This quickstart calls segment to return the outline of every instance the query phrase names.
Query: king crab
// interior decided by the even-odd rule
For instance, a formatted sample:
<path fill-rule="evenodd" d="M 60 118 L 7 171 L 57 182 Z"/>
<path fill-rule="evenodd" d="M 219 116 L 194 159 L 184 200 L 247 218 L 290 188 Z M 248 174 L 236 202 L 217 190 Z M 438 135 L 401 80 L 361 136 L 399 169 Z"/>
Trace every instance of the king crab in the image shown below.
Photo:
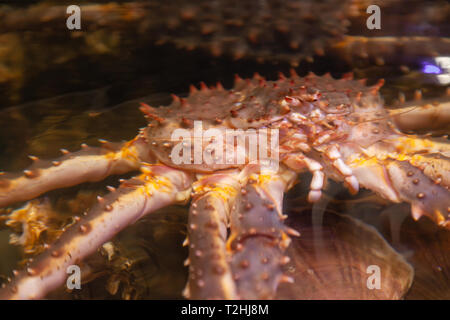
<path fill-rule="evenodd" d="M 284 226 L 283 195 L 294 184 L 299 173 L 309 171 L 313 174 L 307 199 L 313 203 L 320 199 L 328 178 L 344 183 L 352 194 L 356 194 L 361 186 L 392 202 L 408 202 L 415 220 L 424 215 L 444 228 L 450 228 L 449 149 L 447 141 L 403 134 L 393 124 L 408 113 L 390 116 L 378 92 L 384 81 L 369 87 L 349 75 L 337 80 L 328 75 L 320 77 L 311 74 L 302 79 L 293 71 L 289 78 L 281 74 L 278 81 L 267 81 L 259 75 L 245 81 L 237 76 L 233 90 L 226 90 L 219 84 L 212 89 L 202 84 L 200 90 L 192 87 L 188 98 L 175 97 L 171 106 L 158 108 L 142 105 L 141 109 L 150 123 L 134 139 L 124 144 L 115 144 L 103 141 L 104 148 L 93 148 L 82 144 L 82 150 L 74 153 L 64 150 L 61 158 L 48 162 L 32 157 L 35 163 L 21 175 L 0 173 L 0 207 L 35 198 L 48 191 L 90 181 L 100 181 L 110 175 L 140 170 L 140 174 L 121 183 L 119 188 L 108 187 L 109 195 L 97 199 L 98 203 L 38 256 L 22 271 L 16 271 L 13 279 L 0 293 L 2 299 L 38 299 L 65 283 L 67 266 L 78 263 L 127 226 L 155 210 L 174 203 L 186 203 L 191 199 L 188 222 L 188 236 L 185 242 L 189 247 L 189 278 L 185 292 L 186 297 L 229 299 L 273 298 L 279 282 L 293 282 L 283 271 L 282 266 L 290 261 L 285 254 L 292 237 L 300 236 L 300 231 Z M 205 129 L 214 128 L 223 134 L 226 129 L 279 129 L 279 170 L 268 172 L 256 164 L 175 164 L 170 157 L 173 144 L 171 133 L 178 128 L 193 130 L 194 120 L 201 120 Z M 441 100 L 442 117 L 448 117 L 448 98 Z M 418 108 L 427 114 L 429 108 Z M 248 155 L 248 145 L 242 152 Z M 203 143 L 201 153 L 207 151 Z"/>

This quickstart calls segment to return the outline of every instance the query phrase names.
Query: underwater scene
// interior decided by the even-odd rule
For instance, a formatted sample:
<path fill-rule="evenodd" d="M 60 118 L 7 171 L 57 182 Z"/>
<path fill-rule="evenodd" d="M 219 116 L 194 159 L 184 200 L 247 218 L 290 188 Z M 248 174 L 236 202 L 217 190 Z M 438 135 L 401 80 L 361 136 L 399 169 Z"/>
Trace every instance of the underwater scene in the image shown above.
<path fill-rule="evenodd" d="M 73 0 L 0 1 L 0 299 L 103 300 L 203 299 L 239 300 L 450 300 L 450 5 L 449 1 L 390 0 L 117 0 Z"/>

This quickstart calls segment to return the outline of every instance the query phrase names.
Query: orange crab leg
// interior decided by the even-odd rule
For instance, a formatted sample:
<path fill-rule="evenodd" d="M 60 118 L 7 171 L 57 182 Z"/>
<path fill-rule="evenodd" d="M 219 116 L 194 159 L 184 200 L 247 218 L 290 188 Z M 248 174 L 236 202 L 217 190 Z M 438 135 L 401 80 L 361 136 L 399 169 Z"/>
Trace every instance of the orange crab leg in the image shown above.
<path fill-rule="evenodd" d="M 209 175 L 196 182 L 193 187 L 195 194 L 189 213 L 188 234 L 185 244 L 189 245 L 189 258 L 185 261 L 189 266 L 189 279 L 184 294 L 187 298 L 200 299 L 237 299 L 236 287 L 232 275 L 226 250 L 227 229 L 230 211 L 240 187 L 236 174 L 225 173 Z"/>
<path fill-rule="evenodd" d="M 412 215 L 415 219 L 419 219 L 423 215 L 429 216 L 432 220 L 444 227 L 450 228 L 450 193 L 448 189 L 449 175 L 444 171 L 443 175 L 440 174 L 440 169 L 432 166 L 443 165 L 448 171 L 448 164 L 440 159 L 420 157 L 404 157 L 399 156 L 392 158 L 388 157 L 382 160 L 374 157 L 356 160 L 351 165 L 354 173 L 361 185 L 376 192 L 383 197 L 394 202 L 399 202 L 404 201 L 411 204 Z"/>
<path fill-rule="evenodd" d="M 327 52 L 336 55 L 345 60 L 351 65 L 358 59 L 368 59 L 372 60 L 378 65 L 391 64 L 399 61 L 409 63 L 404 58 L 415 59 L 440 55 L 448 55 L 450 52 L 450 39 L 443 37 L 423 37 L 419 36 L 403 37 L 375 37 L 353 36 L 346 35 L 339 41 L 333 42 Z M 407 55 L 403 54 L 407 51 Z"/>
<path fill-rule="evenodd" d="M 123 182 L 120 187 L 104 198 L 98 198 L 99 202 L 91 210 L 88 214 L 71 227 L 52 245 L 32 262 L 25 271 L 18 272 L 10 284 L 5 288 L 0 290 L 0 299 L 36 299 L 43 298 L 49 292 L 60 286 L 66 281 L 68 267 L 76 264 L 99 248 L 102 244 L 110 239 L 117 233 L 143 216 L 160 208 L 174 203 L 186 201 L 189 197 L 192 177 L 184 172 L 162 165 L 149 165 L 141 168 L 143 173 L 139 176 Z"/>
<path fill-rule="evenodd" d="M 279 282 L 291 282 L 292 279 L 283 274 L 282 265 L 288 262 L 289 258 L 283 255 L 290 242 L 289 235 L 300 236 L 298 232 L 285 226 L 283 222 L 285 218 L 282 214 L 282 207 L 283 195 L 292 176 L 287 181 L 282 175 L 272 174 L 251 175 L 246 186 L 242 189 L 231 215 L 231 233 L 227 246 L 232 255 L 231 264 L 240 299 L 269 299 L 274 297 Z"/>
<path fill-rule="evenodd" d="M 408 103 L 397 109 L 390 109 L 389 112 L 398 128 L 404 131 L 428 131 L 438 129 L 447 129 L 447 133 L 450 126 L 450 98 L 446 96 L 446 98 L 428 101 L 413 101 Z"/>
<path fill-rule="evenodd" d="M 139 169 L 141 154 L 144 147 L 142 139 L 135 139 L 130 142 L 118 146 L 107 143 L 107 146 L 101 148 L 89 147 L 83 144 L 81 150 L 77 152 L 71 153 L 63 149 L 61 150 L 64 155 L 54 161 L 42 161 L 34 157 L 30 157 L 34 163 L 20 175 L 0 172 L 0 207 L 4 207 L 13 203 L 28 200 L 36 197 L 48 191 L 60 188 L 72 186 L 85 182 L 99 181 L 112 174 L 122 174 L 130 171 Z"/>

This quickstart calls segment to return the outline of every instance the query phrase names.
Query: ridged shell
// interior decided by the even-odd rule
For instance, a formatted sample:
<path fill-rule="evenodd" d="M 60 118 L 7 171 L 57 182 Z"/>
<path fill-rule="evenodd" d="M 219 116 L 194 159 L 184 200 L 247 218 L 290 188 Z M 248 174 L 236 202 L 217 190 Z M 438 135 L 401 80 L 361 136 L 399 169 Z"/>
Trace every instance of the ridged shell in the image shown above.
<path fill-rule="evenodd" d="M 438 226 L 426 218 L 422 218 L 417 221 L 407 214 L 408 210 L 407 206 L 398 207 L 394 210 L 391 210 L 385 217 L 390 218 L 388 223 L 383 223 L 382 231 L 388 241 L 400 252 L 405 256 L 409 263 L 414 267 L 415 273 L 414 281 L 410 289 L 404 299 L 450 299 L 450 231 Z M 401 216 L 407 217 L 401 222 Z M 400 210 L 405 212 L 401 214 Z"/>
<path fill-rule="evenodd" d="M 309 211 L 299 213 L 291 213 L 288 222 L 289 226 L 300 231 L 302 235 L 298 238 L 293 238 L 287 254 L 291 257 L 290 263 L 286 265 L 286 274 L 294 278 L 294 284 L 280 284 L 277 295 L 277 299 L 399 299 L 403 297 L 411 285 L 414 273 L 413 269 L 400 254 L 395 251 L 390 246 L 373 227 L 353 218 L 329 212 L 319 213 L 313 217 Z M 368 289 L 367 280 L 374 274 L 371 272 L 367 273 L 368 266 L 379 266 L 381 278 L 381 289 Z"/>

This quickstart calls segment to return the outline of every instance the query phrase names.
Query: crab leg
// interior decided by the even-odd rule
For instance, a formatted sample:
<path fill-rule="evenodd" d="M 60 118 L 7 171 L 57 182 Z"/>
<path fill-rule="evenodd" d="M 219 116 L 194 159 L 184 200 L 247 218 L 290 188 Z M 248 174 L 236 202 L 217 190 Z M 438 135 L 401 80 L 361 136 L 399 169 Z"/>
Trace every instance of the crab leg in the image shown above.
<path fill-rule="evenodd" d="M 407 202 L 411 204 L 412 214 L 415 219 L 419 219 L 423 215 L 429 216 L 434 222 L 450 229 L 450 174 L 448 161 L 450 154 L 450 144 L 444 139 L 421 138 L 417 136 L 392 134 L 365 148 L 356 149 L 350 144 L 340 146 L 341 152 L 345 157 L 345 163 L 352 171 L 360 185 L 377 193 L 383 197 L 393 202 Z"/>
<path fill-rule="evenodd" d="M 450 128 L 450 100 L 448 97 L 441 100 L 423 101 L 413 101 L 404 105 L 400 108 L 394 109 L 390 109 L 389 112 L 398 128 L 404 131 L 421 130 L 431 130 L 445 128 Z"/>
<path fill-rule="evenodd" d="M 35 157 L 30 157 L 34 163 L 21 175 L 8 174 L 0 172 L 0 208 L 16 202 L 28 200 L 36 197 L 48 191 L 60 188 L 72 186 L 85 182 L 99 181 L 112 174 L 122 174 L 126 172 L 139 169 L 140 163 L 140 151 L 142 143 L 141 139 L 137 138 L 118 147 L 108 143 L 107 142 L 105 147 L 99 148 L 89 147 L 83 144 L 81 150 L 77 152 L 71 153 L 63 149 L 61 150 L 64 155 L 54 161 L 42 161 Z"/>
<path fill-rule="evenodd" d="M 359 189 L 359 184 L 351 169 L 346 165 L 342 158 L 342 156 L 337 145 L 331 145 L 325 152 L 325 156 L 332 162 L 332 166 L 340 175 L 344 180 L 349 190 L 352 194 L 356 194 Z"/>
<path fill-rule="evenodd" d="M 46 251 L 32 262 L 25 271 L 18 272 L 12 282 L 5 288 L 0 291 L 0 299 L 36 299 L 43 298 L 50 291 L 62 285 L 68 276 L 66 269 L 70 266 L 78 264 L 82 259 L 91 254 L 99 247 L 124 228 L 147 214 L 167 205 L 187 200 L 190 193 L 191 177 L 184 172 L 162 165 L 149 165 L 141 168 L 143 174 L 123 182 L 119 189 L 112 191 L 106 198 L 98 198 L 99 201 L 84 218 L 71 227 Z"/>
<path fill-rule="evenodd" d="M 433 181 L 437 185 L 441 185 L 447 188 L 450 187 L 450 171 L 448 159 L 450 158 L 450 145 L 446 139 L 440 139 L 422 138 L 414 135 L 406 136 L 408 135 L 396 136 L 394 135 L 383 140 L 363 150 L 366 157 L 382 159 L 386 158 L 409 162 L 409 164 L 421 170 L 423 174 Z"/>
<path fill-rule="evenodd" d="M 334 42 L 330 47 L 328 53 L 333 54 L 347 61 L 350 65 L 354 64 L 354 60 L 358 58 L 374 60 L 377 65 L 384 65 L 385 63 L 392 64 L 397 62 L 406 63 L 416 60 L 421 57 L 430 57 L 440 55 L 444 56 L 450 53 L 450 39 L 443 37 L 422 37 L 418 36 L 406 37 L 375 37 L 353 36 L 346 35 L 341 41 Z M 405 52 L 409 53 L 406 56 Z M 405 59 L 411 59 L 408 61 Z"/>
<path fill-rule="evenodd" d="M 297 172 L 302 172 L 305 167 L 311 172 L 313 176 L 310 186 L 310 190 L 308 196 L 308 202 L 316 202 L 321 199 L 322 194 L 322 190 L 325 184 L 325 175 L 323 171 L 323 166 L 317 161 L 313 159 L 307 158 L 304 154 L 300 153 L 295 153 L 287 155 L 283 162 L 292 169 Z"/>
<path fill-rule="evenodd" d="M 288 262 L 289 258 L 284 256 L 284 252 L 291 242 L 288 235 L 299 236 L 298 232 L 285 226 L 282 221 L 286 218 L 282 214 L 282 204 L 284 191 L 292 178 L 292 170 L 289 177 L 275 174 L 262 174 L 250 176 L 248 182 L 239 195 L 231 215 L 231 234 L 226 247 L 232 252 L 232 270 L 240 299 L 269 299 L 274 297 L 279 282 L 290 282 L 293 280 L 283 274 L 282 265 Z"/>
<path fill-rule="evenodd" d="M 185 243 L 189 245 L 189 257 L 186 261 L 189 265 L 189 279 L 184 294 L 187 298 L 200 299 L 236 299 L 237 295 L 226 251 L 227 228 L 230 212 L 240 185 L 235 175 L 227 174 L 214 174 L 205 177 L 194 184 L 195 195 L 189 212 L 188 229 L 189 234 Z"/>

